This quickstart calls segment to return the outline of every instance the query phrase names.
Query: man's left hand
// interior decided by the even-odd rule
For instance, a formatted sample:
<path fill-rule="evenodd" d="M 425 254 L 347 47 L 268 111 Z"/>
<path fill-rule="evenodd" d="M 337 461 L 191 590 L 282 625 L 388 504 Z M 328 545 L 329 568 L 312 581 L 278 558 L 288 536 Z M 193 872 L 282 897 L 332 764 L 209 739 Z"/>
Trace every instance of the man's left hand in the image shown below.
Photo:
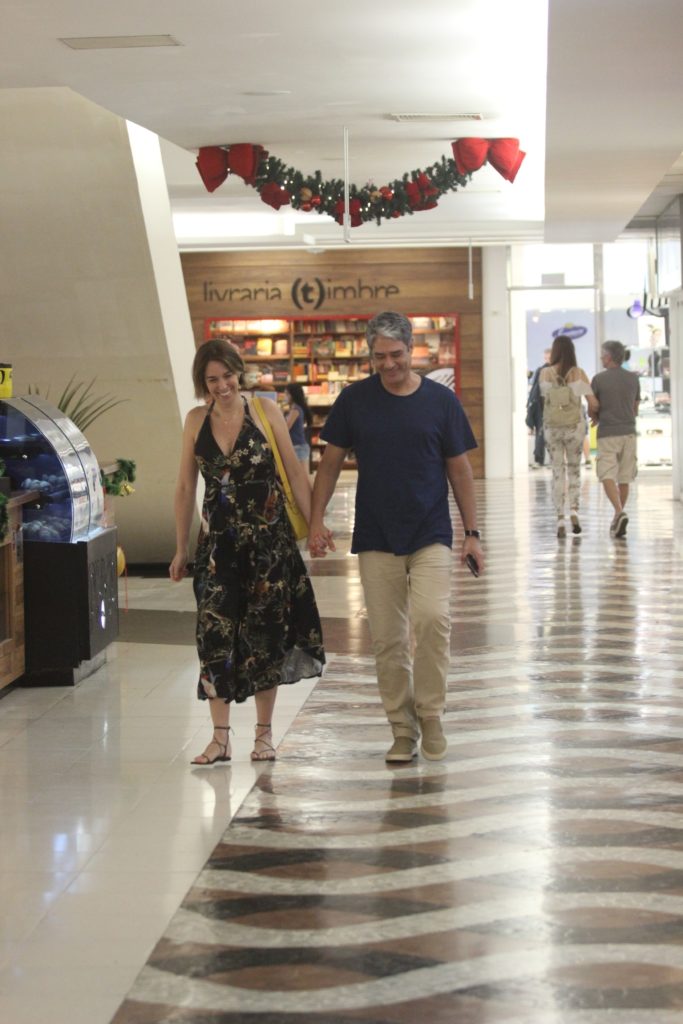
<path fill-rule="evenodd" d="M 475 537 L 465 537 L 463 541 L 461 552 L 461 563 L 465 566 L 467 554 L 471 554 L 476 561 L 480 575 L 484 572 L 485 564 L 484 552 L 479 539 Z"/>

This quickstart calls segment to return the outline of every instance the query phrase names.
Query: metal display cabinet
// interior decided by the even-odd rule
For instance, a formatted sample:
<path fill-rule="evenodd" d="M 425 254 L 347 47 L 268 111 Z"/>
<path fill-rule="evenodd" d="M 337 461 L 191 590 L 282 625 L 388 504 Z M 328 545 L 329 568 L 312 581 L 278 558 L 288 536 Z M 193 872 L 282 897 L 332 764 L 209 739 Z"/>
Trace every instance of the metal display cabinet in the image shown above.
<path fill-rule="evenodd" d="M 85 437 L 61 411 L 37 396 L 0 401 L 0 455 L 4 460 L 14 490 L 38 491 L 39 497 L 25 505 L 23 529 L 26 654 L 26 671 L 22 681 L 28 685 L 73 684 L 104 663 L 104 650 L 118 635 L 118 594 L 116 560 L 116 529 L 103 527 L 104 500 L 98 463 Z"/>

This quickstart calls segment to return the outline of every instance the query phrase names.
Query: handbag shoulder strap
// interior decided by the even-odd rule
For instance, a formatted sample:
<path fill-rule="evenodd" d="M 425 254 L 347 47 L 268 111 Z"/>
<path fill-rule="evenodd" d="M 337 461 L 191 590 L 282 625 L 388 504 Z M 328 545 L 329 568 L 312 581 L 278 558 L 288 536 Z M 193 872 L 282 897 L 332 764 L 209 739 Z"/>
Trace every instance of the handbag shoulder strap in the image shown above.
<path fill-rule="evenodd" d="M 277 443 L 271 425 L 268 420 L 262 406 L 261 401 L 256 395 L 251 400 L 251 405 L 256 412 L 261 425 L 262 430 L 271 447 L 275 461 L 278 474 L 281 480 L 285 478 L 284 467 Z"/>

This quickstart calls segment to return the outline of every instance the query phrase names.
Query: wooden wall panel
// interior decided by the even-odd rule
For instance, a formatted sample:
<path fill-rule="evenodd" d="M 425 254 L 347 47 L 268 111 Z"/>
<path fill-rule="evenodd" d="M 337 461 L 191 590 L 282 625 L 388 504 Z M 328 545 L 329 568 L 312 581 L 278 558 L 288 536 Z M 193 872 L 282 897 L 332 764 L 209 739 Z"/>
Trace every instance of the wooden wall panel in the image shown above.
<path fill-rule="evenodd" d="M 476 477 L 484 476 L 482 325 L 481 290 L 481 250 L 472 250 L 473 300 L 468 299 L 468 250 L 463 248 L 396 249 L 338 250 L 318 254 L 297 251 L 215 252 L 183 253 L 181 259 L 196 345 L 203 343 L 205 318 L 293 317 L 314 316 L 323 319 L 359 315 L 372 315 L 388 308 L 411 315 L 459 314 L 460 321 L 461 359 L 461 399 L 470 419 L 480 447 L 471 456 Z"/>

